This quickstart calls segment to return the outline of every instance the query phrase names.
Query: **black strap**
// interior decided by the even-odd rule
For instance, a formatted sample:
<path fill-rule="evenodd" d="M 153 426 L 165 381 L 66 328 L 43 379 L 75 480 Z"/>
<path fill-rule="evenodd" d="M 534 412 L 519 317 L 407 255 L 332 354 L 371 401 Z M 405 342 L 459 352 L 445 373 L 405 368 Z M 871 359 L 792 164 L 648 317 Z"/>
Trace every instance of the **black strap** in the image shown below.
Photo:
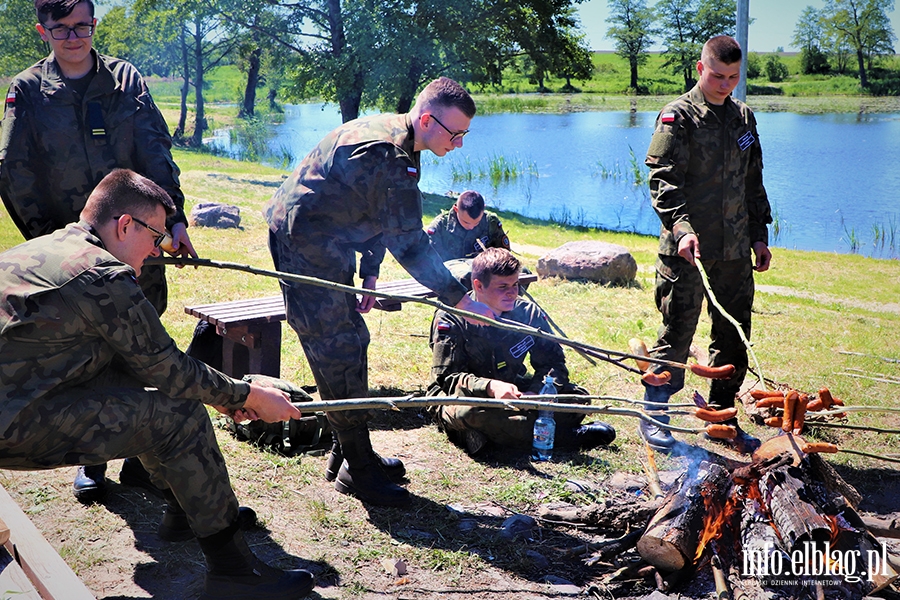
<path fill-rule="evenodd" d="M 97 101 L 93 101 L 88 103 L 87 107 L 88 111 L 88 120 L 92 139 L 96 141 L 106 141 L 106 132 L 101 103 Z"/>

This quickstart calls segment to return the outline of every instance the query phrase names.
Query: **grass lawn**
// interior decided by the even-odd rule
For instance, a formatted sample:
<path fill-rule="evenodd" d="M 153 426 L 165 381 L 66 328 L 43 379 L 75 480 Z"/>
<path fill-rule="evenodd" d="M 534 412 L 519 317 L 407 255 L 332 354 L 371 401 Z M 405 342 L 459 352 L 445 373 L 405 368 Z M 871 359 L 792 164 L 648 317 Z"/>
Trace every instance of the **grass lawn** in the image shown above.
<path fill-rule="evenodd" d="M 543 527 L 535 540 L 507 542 L 496 539 L 498 525 L 512 512 L 534 513 L 541 503 L 561 499 L 584 505 L 599 498 L 568 491 L 564 482 L 574 478 L 599 486 L 615 473 L 641 474 L 645 450 L 636 433 L 636 421 L 625 417 L 609 418 L 619 435 L 612 447 L 579 454 L 559 453 L 554 461 L 534 465 L 521 455 L 501 454 L 474 461 L 448 442 L 420 412 L 408 411 L 398 414 L 381 413 L 375 421 L 373 439 L 378 450 L 405 459 L 415 500 L 412 511 L 370 508 L 337 493 L 321 479 L 324 457 L 278 457 L 237 441 L 222 427 L 218 434 L 239 499 L 259 512 L 270 531 L 250 536 L 255 549 L 269 559 L 313 569 L 319 577 L 321 598 L 415 597 L 422 598 L 515 598 L 544 589 L 532 550 L 552 560 L 551 572 L 586 587 L 604 573 L 560 556 L 560 548 L 593 539 L 589 534 Z M 898 387 L 882 376 L 899 375 L 900 275 L 897 261 L 775 248 L 772 271 L 758 275 L 753 334 L 754 350 L 767 377 L 811 393 L 826 385 L 849 406 L 898 407 Z M 201 560 L 195 543 L 164 545 L 153 534 L 162 505 L 136 491 L 116 486 L 107 506 L 81 507 L 70 497 L 71 468 L 43 473 L 0 472 L 0 480 L 92 590 L 101 598 L 149 594 L 159 597 L 196 597 Z M 627 288 L 550 279 L 538 281 L 528 290 L 571 338 L 624 352 L 632 336 L 652 343 L 660 320 L 652 299 L 656 238 L 558 226 L 501 212 L 516 250 L 533 271 L 541 254 L 570 240 L 602 240 L 627 246 L 639 264 L 637 279 Z M 177 150 L 188 207 L 200 201 L 221 201 L 241 207 L 241 229 L 189 229 L 201 256 L 271 268 L 261 207 L 287 175 L 283 171 Z M 368 357 L 372 393 L 421 391 L 427 383 L 431 361 L 427 341 L 432 309 L 408 304 L 398 313 L 373 312 L 365 317 L 373 338 Z M 277 282 L 242 273 L 205 269 L 169 269 L 170 301 L 163 321 L 181 348 L 187 347 L 195 322 L 182 311 L 184 305 L 277 294 Z M 574 353 L 567 353 L 573 379 L 596 393 L 633 398 L 642 395 L 637 376 L 603 362 L 593 367 Z M 846 478 L 866 492 L 900 485 L 894 465 L 845 453 L 828 456 Z M 886 454 L 896 452 L 900 435 L 821 428 L 809 434 L 845 448 Z M 301 385 L 314 383 L 294 333 L 284 325 L 281 376 Z M 900 429 L 897 413 L 851 413 L 851 424 Z M 405 584 L 385 575 L 379 561 L 394 557 L 409 561 L 411 577 Z M 463 531 L 450 504 L 481 508 L 476 529 Z M 19 237 L 6 214 L 0 214 L 0 249 L 18 243 Z M 430 195 L 425 204 L 425 223 L 449 200 Z M 388 256 L 381 277 L 388 279 L 405 277 L 403 270 Z M 706 394 L 708 383 L 690 374 L 681 401 L 695 388 Z M 709 321 L 704 316 L 695 341 L 703 347 L 708 341 Z M 660 469 L 680 470 L 682 461 L 659 456 Z M 748 430 L 767 438 L 772 432 L 747 423 Z M 697 426 L 689 417 L 678 417 L 676 423 Z M 683 435 L 685 442 L 704 444 L 695 436 Z M 108 475 L 117 478 L 117 462 Z"/>

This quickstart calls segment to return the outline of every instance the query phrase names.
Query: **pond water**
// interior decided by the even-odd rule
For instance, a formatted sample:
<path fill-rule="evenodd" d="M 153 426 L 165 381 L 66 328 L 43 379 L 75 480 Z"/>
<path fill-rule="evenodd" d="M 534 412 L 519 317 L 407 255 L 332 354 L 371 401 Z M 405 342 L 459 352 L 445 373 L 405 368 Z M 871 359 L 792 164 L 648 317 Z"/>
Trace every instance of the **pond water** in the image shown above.
<path fill-rule="evenodd" d="M 659 222 L 650 205 L 643 160 L 653 129 L 656 113 L 584 112 L 564 114 L 501 114 L 475 117 L 463 147 L 442 158 L 423 152 L 422 191 L 438 193 L 476 189 L 482 193 L 490 207 L 572 224 L 652 234 L 659 231 Z M 802 115 L 790 113 L 756 113 L 764 158 L 764 180 L 776 222 L 770 229 L 770 242 L 775 246 L 808 250 L 853 252 L 884 258 L 900 257 L 900 132 L 900 114 L 846 114 Z M 292 168 L 329 131 L 341 123 L 339 112 L 331 105 L 309 104 L 287 107 L 285 122 L 275 127 L 269 144 L 275 155 L 293 157 Z M 491 179 L 491 172 L 505 169 L 518 175 Z M 213 143 L 225 149 L 230 147 L 226 136 Z"/>

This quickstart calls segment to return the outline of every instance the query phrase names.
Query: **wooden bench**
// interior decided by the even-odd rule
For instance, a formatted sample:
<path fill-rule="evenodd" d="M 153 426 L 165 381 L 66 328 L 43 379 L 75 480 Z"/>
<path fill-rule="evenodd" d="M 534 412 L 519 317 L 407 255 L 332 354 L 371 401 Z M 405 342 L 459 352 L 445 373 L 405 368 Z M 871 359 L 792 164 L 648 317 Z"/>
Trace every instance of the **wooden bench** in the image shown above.
<path fill-rule="evenodd" d="M 186 313 L 215 326 L 217 334 L 222 337 L 222 372 L 238 379 L 247 373 L 257 373 L 276 377 L 280 377 L 281 331 L 281 321 L 286 320 L 282 295 L 262 298 L 231 301 L 184 307 Z M 431 298 L 437 296 L 434 292 L 413 279 L 376 283 L 376 291 L 419 298 Z M 402 300 L 381 298 L 376 301 L 375 308 L 387 311 L 397 311 L 402 309 Z M 521 273 L 519 280 L 523 285 L 537 281 L 537 274 Z"/>
<path fill-rule="evenodd" d="M 94 596 L 63 560 L 4 489 L 0 486 L 0 580 L 0 596 L 24 600 L 96 600 Z"/>

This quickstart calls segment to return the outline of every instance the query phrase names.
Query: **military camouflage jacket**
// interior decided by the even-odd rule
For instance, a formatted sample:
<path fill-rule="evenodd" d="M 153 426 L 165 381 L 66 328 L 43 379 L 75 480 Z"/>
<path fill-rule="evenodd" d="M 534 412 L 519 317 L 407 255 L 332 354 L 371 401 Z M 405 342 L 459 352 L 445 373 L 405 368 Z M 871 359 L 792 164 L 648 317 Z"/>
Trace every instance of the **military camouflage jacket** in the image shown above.
<path fill-rule="evenodd" d="M 568 372 L 563 351 L 559 344 L 546 339 L 493 327 L 473 325 L 454 315 L 438 310 L 433 318 L 430 343 L 433 352 L 432 379 L 427 390 L 430 396 L 454 395 L 469 396 L 487 396 L 489 380 L 494 379 L 516 384 L 522 392 L 539 393 L 545 376 L 553 369 L 557 387 L 561 388 L 568 383 Z M 535 304 L 520 297 L 511 311 L 503 313 L 501 317 L 551 333 L 545 313 Z M 522 387 L 528 380 L 526 355 L 530 356 L 533 375 L 527 388 Z"/>
<path fill-rule="evenodd" d="M 772 222 L 770 206 L 762 180 L 762 153 L 753 113 L 746 105 L 729 97 L 725 102 L 725 123 L 708 107 L 699 85 L 665 107 L 658 117 L 646 160 L 650 170 L 649 181 L 652 203 L 662 223 L 659 250 L 661 255 L 677 255 L 677 244 L 684 235 L 694 233 L 698 236 L 702 257 L 711 260 L 735 260 L 750 256 L 752 245 L 760 241 L 768 243 L 767 224 Z"/>
<path fill-rule="evenodd" d="M 49 233 L 77 220 L 89 194 L 104 176 L 116 168 L 129 168 L 157 183 L 171 196 L 178 210 L 168 221 L 169 228 L 177 222 L 187 223 L 183 211 L 184 201 L 179 182 L 179 172 L 171 156 L 171 139 L 162 116 L 153 102 L 141 75 L 129 62 L 94 53 L 96 70 L 83 98 L 67 85 L 52 54 L 17 76 L 9 86 L 0 138 L 0 194 L 9 213 L 26 240 Z"/>
<path fill-rule="evenodd" d="M 330 246 L 336 245 L 348 252 L 357 251 L 362 253 L 359 270 L 360 277 L 377 276 L 387 248 L 404 268 L 423 285 L 437 292 L 441 301 L 455 306 L 467 290 L 452 277 L 430 245 L 422 226 L 422 198 L 418 186 L 420 171 L 419 152 L 414 151 L 414 130 L 407 114 L 389 114 L 362 118 L 348 122 L 331 132 L 307 156 L 266 205 L 264 215 L 272 231 L 281 240 L 306 258 L 325 253 Z"/>
<path fill-rule="evenodd" d="M 459 222 L 455 212 L 451 210 L 441 212 L 426 229 L 432 245 L 438 253 L 443 261 L 466 258 L 472 258 L 483 251 L 482 243 L 486 249 L 492 247 L 510 249 L 509 239 L 503 230 L 501 221 L 497 215 L 487 210 L 478 225 L 471 230 L 466 230 Z"/>
<path fill-rule="evenodd" d="M 107 252 L 86 223 L 78 222 L 51 234 L 21 244 L 0 254 L 0 432 L 5 432 L 21 410 L 30 404 L 73 387 L 87 384 L 103 372 L 118 354 L 139 380 L 173 398 L 192 399 L 229 408 L 241 408 L 249 392 L 249 384 L 234 380 L 179 351 L 135 281 L 134 270 Z"/>

